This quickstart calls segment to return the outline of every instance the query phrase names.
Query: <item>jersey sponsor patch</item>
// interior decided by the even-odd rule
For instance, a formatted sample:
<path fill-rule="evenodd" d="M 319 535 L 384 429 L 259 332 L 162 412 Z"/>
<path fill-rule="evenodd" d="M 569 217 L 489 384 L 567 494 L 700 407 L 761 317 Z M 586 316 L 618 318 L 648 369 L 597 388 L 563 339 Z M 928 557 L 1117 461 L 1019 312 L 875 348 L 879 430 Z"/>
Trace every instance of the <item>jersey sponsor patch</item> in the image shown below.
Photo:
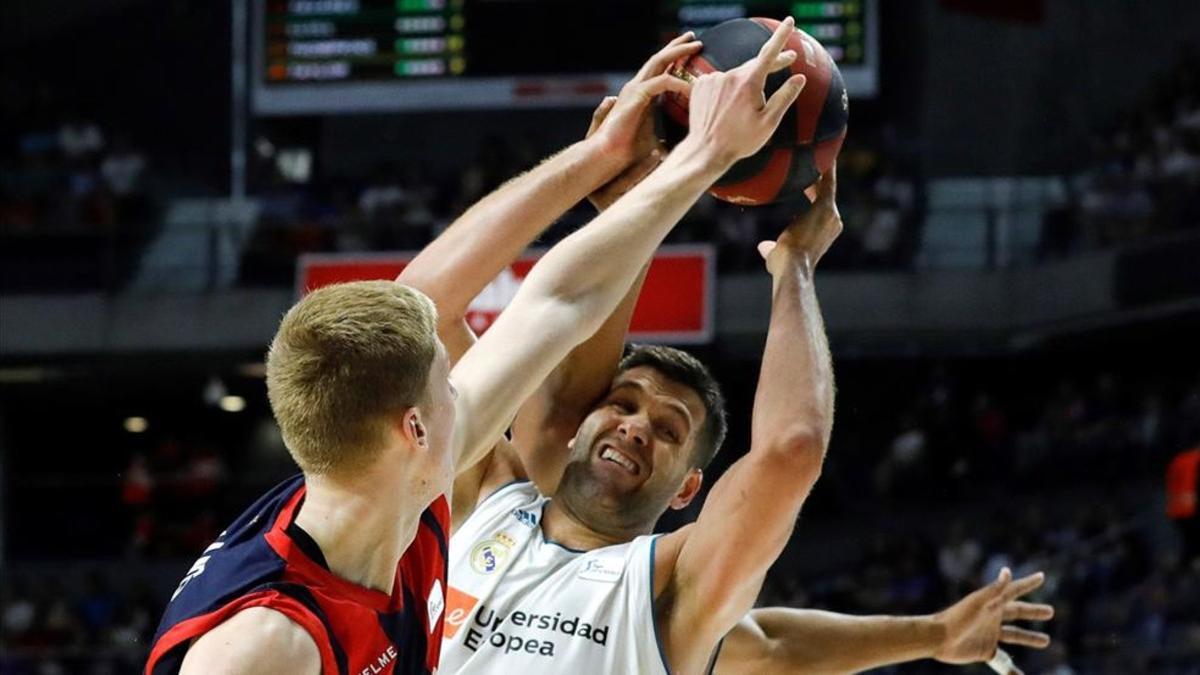
<path fill-rule="evenodd" d="M 623 573 L 625 561 L 623 557 L 598 555 L 587 560 L 582 569 L 577 573 L 578 578 L 593 581 L 612 583 L 619 581 Z"/>
<path fill-rule="evenodd" d="M 447 587 L 447 613 L 444 631 L 445 639 L 453 638 L 461 627 L 467 620 L 479 601 L 479 599 L 452 586 Z"/>
<path fill-rule="evenodd" d="M 566 614 L 559 610 L 552 614 L 516 609 L 507 613 L 482 604 L 472 617 L 464 622 L 466 626 L 461 646 L 473 652 L 483 649 L 492 657 L 514 654 L 534 655 L 553 658 L 565 648 L 586 646 L 603 650 L 608 648 L 609 625 L 589 622 L 588 617 Z"/>
<path fill-rule="evenodd" d="M 429 630 L 431 634 L 435 631 L 437 619 L 440 617 L 445 607 L 445 603 L 441 581 L 436 578 L 427 599 L 428 623 Z"/>

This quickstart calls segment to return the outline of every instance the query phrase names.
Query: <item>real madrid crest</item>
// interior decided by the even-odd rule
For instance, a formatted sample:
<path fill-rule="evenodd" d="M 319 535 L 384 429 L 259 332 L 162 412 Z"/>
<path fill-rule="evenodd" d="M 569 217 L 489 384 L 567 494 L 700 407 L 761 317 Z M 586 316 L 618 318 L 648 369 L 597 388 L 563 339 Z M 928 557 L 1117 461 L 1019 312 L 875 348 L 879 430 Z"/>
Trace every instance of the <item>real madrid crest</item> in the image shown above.
<path fill-rule="evenodd" d="M 486 575 L 494 572 L 498 569 L 509 559 L 512 549 L 515 545 L 514 539 L 504 532 L 498 532 L 494 536 L 475 545 L 470 554 L 470 564 L 477 573 Z"/>

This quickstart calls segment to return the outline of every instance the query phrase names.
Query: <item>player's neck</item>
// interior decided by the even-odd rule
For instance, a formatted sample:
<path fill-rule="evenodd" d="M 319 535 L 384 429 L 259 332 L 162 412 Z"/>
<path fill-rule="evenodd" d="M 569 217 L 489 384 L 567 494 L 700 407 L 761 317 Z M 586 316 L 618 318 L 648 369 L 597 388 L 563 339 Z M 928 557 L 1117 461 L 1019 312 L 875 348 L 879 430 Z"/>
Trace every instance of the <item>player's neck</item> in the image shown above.
<path fill-rule="evenodd" d="M 403 553 L 414 539 L 422 512 L 427 505 L 413 500 L 414 491 L 399 489 L 394 479 L 388 481 L 384 475 L 368 470 L 351 480 L 341 481 L 325 477 L 311 477 L 306 480 L 307 488 L 305 499 L 295 521 L 317 543 L 331 571 L 336 575 L 353 583 L 389 594 L 393 591 L 397 565 Z"/>
<path fill-rule="evenodd" d="M 552 499 L 547 505 L 544 511 L 541 525 L 544 537 L 571 549 L 582 550 L 591 550 L 607 546 L 627 543 L 642 534 L 647 534 L 650 530 L 645 532 L 616 529 L 610 531 L 598 529 L 572 510 L 567 499 Z"/>

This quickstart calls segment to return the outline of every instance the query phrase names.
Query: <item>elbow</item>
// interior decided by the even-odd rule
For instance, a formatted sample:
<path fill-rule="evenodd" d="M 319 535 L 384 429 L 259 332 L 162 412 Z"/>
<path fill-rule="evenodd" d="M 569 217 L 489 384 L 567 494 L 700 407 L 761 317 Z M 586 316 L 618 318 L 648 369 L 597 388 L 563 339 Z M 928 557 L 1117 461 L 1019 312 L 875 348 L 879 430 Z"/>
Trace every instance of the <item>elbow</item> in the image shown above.
<path fill-rule="evenodd" d="M 414 264 L 410 262 L 400 273 L 395 280 L 398 283 L 424 292 L 430 286 L 431 279 L 429 275 L 422 272 L 422 265 Z"/>
<path fill-rule="evenodd" d="M 565 335 L 572 348 L 588 339 L 601 327 L 608 313 L 600 303 L 596 294 L 546 286 L 536 285 L 529 289 L 529 305 L 535 308 L 529 313 L 540 318 L 535 325 L 550 326 L 557 326 L 559 332 L 569 334 Z"/>
<path fill-rule="evenodd" d="M 439 332 L 457 325 L 466 315 L 470 299 L 462 300 L 454 297 L 445 287 L 441 286 L 436 275 L 429 274 L 419 271 L 410 272 L 415 266 L 411 265 L 403 270 L 394 282 L 418 291 L 429 297 L 438 310 Z"/>
<path fill-rule="evenodd" d="M 815 484 L 821 475 L 826 448 L 825 436 L 820 430 L 808 427 L 798 427 L 777 435 L 762 449 L 761 454 L 769 459 L 774 466 L 809 485 Z"/>

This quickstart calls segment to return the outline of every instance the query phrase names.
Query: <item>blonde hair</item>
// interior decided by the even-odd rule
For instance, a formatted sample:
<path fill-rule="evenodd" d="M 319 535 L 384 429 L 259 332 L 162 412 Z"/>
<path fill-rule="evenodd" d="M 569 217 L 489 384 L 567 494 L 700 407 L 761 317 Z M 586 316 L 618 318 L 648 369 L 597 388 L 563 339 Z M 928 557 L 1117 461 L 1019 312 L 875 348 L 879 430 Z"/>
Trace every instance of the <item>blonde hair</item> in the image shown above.
<path fill-rule="evenodd" d="M 267 384 L 269 401 L 287 447 L 302 471 L 311 474 L 351 471 L 368 465 L 382 449 L 389 417 L 424 401 L 431 367 L 437 348 L 437 312 L 431 300 L 417 290 L 389 281 L 365 281 L 326 286 L 307 295 L 286 313 L 267 354 Z"/>

